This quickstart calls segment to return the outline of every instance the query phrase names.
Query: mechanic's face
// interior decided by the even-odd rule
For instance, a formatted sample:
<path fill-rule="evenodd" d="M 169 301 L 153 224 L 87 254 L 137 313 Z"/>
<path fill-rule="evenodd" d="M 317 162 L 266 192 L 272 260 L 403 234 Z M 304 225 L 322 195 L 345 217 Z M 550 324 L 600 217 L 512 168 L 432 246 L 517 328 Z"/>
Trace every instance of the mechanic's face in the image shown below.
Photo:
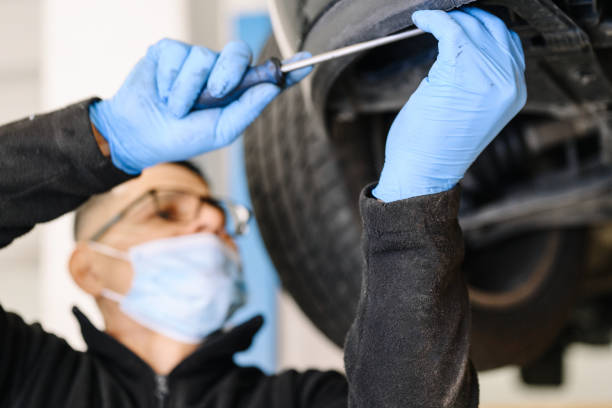
<path fill-rule="evenodd" d="M 149 191 L 169 192 L 167 196 L 172 197 L 173 192 L 182 192 L 197 196 L 209 196 L 208 186 L 199 176 L 182 166 L 171 164 L 161 164 L 145 170 L 139 177 L 122 184 L 111 191 L 108 199 L 95 213 L 95 217 L 88 217 L 83 228 L 84 236 L 89 237 L 116 215 L 129 208 L 117 223 L 114 224 L 96 241 L 125 252 L 131 247 L 148 241 L 198 233 L 213 233 L 220 237 L 228 246 L 235 248 L 235 244 L 225 230 L 225 216 L 219 209 L 209 205 L 203 205 L 189 217 L 178 220 L 168 216 L 167 211 L 179 211 L 183 205 L 181 201 L 164 200 L 165 204 L 160 208 L 153 198 L 146 197 Z M 131 264 L 126 261 L 103 255 L 89 248 L 86 242 L 80 242 L 74 252 L 70 262 L 71 274 L 80 287 L 95 297 L 99 297 L 102 289 L 107 288 L 119 293 L 127 293 L 131 286 L 133 271 Z"/>

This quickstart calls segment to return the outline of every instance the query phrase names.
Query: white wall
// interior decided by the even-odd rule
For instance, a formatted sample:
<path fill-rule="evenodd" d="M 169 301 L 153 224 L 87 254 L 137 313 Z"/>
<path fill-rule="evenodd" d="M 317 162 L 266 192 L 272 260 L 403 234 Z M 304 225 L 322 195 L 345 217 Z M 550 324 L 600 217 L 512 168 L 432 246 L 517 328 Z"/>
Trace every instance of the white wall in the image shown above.
<path fill-rule="evenodd" d="M 146 51 L 149 45 L 164 37 L 168 37 L 186 41 L 190 40 L 189 4 L 187 0 L 132 0 L 127 2 L 119 0 L 91 1 L 71 0 L 44 0 L 41 5 L 41 51 L 41 92 L 42 108 L 46 110 L 55 109 L 72 102 L 93 96 L 110 97 L 118 89 L 133 66 Z M 40 287 L 42 307 L 42 319 L 47 330 L 60 333 L 75 347 L 83 347 L 78 327 L 70 312 L 72 305 L 76 304 L 100 326 L 102 322 L 93 301 L 76 287 L 66 270 L 67 260 L 73 247 L 72 235 L 72 215 L 70 214 L 43 226 L 40 259 Z"/>
<path fill-rule="evenodd" d="M 0 123 L 4 123 L 22 118 L 40 109 L 39 84 L 40 44 L 40 25 L 38 0 L 0 0 Z M 16 310 L 30 322 L 40 318 L 38 297 L 36 291 L 36 284 L 38 277 L 38 258 L 36 254 L 39 248 L 40 231 L 36 230 L 26 236 L 18 239 L 8 248 L 0 251 L 0 298 L 4 307 L 9 310 Z"/>

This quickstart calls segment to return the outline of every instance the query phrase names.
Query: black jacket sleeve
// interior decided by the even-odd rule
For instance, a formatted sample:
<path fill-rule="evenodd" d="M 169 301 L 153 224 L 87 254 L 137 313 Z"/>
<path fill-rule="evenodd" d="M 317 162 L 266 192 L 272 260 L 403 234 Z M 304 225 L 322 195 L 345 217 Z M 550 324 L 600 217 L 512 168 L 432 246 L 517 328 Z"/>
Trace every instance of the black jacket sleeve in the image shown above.
<path fill-rule="evenodd" d="M 29 231 L 35 224 L 53 219 L 75 208 L 93 194 L 100 193 L 130 177 L 115 168 L 110 159 L 102 155 L 93 136 L 88 113 L 89 100 L 52 113 L 32 117 L 0 127 L 0 247 L 10 244 L 13 239 Z M 33 384 L 24 384 L 25 380 L 37 366 L 37 362 L 44 361 L 55 366 L 69 367 L 78 355 L 66 342 L 51 334 L 44 332 L 38 324 L 28 325 L 17 315 L 6 312 L 0 306 L 0 406 L 8 406 L 26 386 L 34 393 Z M 0 273 L 9 273 L 2 269 Z"/>
<path fill-rule="evenodd" d="M 103 156 L 98 147 L 92 132 L 88 110 L 91 99 L 51 113 L 35 116 L 0 127 L 0 248 L 9 244 L 15 238 L 27 232 L 37 223 L 48 221 L 74 209 L 92 195 L 103 192 L 128 179 L 128 175 L 117 169 L 109 158 Z"/>
<path fill-rule="evenodd" d="M 364 228 L 363 244 L 365 263 L 361 296 L 356 319 L 348 335 L 345 347 L 345 363 L 349 387 L 349 408 L 402 407 L 476 407 L 478 403 L 478 379 L 469 358 L 469 338 L 470 318 L 467 288 L 460 270 L 463 258 L 463 239 L 458 223 L 459 187 L 447 192 L 390 203 L 382 203 L 371 196 L 371 187 L 365 189 L 360 202 Z"/>
<path fill-rule="evenodd" d="M 269 378 L 273 386 L 260 388 L 270 400 L 262 401 L 260 405 L 255 404 L 251 406 L 265 406 L 303 408 L 347 408 L 347 382 L 345 376 L 338 372 L 330 371 L 309 370 L 304 372 L 298 372 L 294 370 L 289 370 Z M 251 398 L 252 402 L 258 398 Z"/>

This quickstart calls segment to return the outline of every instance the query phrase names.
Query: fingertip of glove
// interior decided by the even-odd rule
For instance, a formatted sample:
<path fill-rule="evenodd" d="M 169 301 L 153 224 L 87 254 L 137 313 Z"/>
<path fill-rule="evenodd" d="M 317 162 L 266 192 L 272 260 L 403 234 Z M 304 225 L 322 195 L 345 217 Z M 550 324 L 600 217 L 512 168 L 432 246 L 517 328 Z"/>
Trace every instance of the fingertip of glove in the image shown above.
<path fill-rule="evenodd" d="M 180 46 L 184 46 L 184 44 L 174 40 L 167 38 L 162 38 L 155 43 L 149 46 L 146 55 L 153 58 L 155 60 L 159 60 L 162 49 L 168 46 L 174 46 L 178 45 Z"/>
<path fill-rule="evenodd" d="M 241 40 L 235 40 L 229 42 L 224 48 L 222 52 L 224 52 L 227 54 L 231 54 L 235 57 L 240 57 L 249 61 L 250 62 L 252 55 L 252 51 L 249 45 L 245 42 Z"/>
<path fill-rule="evenodd" d="M 302 80 L 306 77 L 312 72 L 314 68 L 312 66 L 310 67 L 306 67 L 292 72 L 287 76 L 286 81 L 286 87 L 289 87 L 294 85 Z"/>
<path fill-rule="evenodd" d="M 296 58 L 300 60 L 313 57 L 312 56 L 312 54 L 310 52 L 306 51 L 302 51 L 298 53 L 297 53 L 295 57 Z"/>
<path fill-rule="evenodd" d="M 221 72 L 212 70 L 213 71 L 206 85 L 206 88 L 212 97 L 217 98 L 223 98 L 231 91 L 231 87 L 229 78 L 227 72 Z M 221 68 L 222 70 L 225 68 Z"/>
<path fill-rule="evenodd" d="M 188 110 L 184 103 L 180 103 L 182 104 L 174 103 L 174 104 L 170 102 L 171 103 L 167 104 L 167 108 L 170 114 L 176 118 L 179 119 L 183 118 L 188 112 Z"/>
<path fill-rule="evenodd" d="M 423 10 L 416 10 L 412 15 L 412 20 L 414 24 L 418 26 L 420 23 L 422 16 L 425 11 Z"/>
<path fill-rule="evenodd" d="M 413 23 L 419 28 L 425 31 L 430 31 L 432 27 L 428 27 L 432 24 L 432 19 L 439 18 L 438 14 L 448 14 L 441 10 L 418 10 L 413 13 L 412 18 Z"/>
<path fill-rule="evenodd" d="M 310 67 L 305 67 L 290 73 L 286 76 L 286 82 L 285 87 L 289 87 L 299 82 L 311 73 L 314 68 L 313 66 L 308 66 Z M 311 53 L 307 51 L 302 51 L 283 61 L 283 64 L 286 64 L 300 61 L 312 57 Z"/>
<path fill-rule="evenodd" d="M 422 9 L 424 10 L 419 10 L 415 11 L 412 15 L 413 22 L 415 22 L 416 24 L 415 17 L 418 22 L 424 22 L 425 19 L 427 19 L 432 16 L 443 14 L 447 14 L 448 13 L 442 10 L 432 10 Z"/>
<path fill-rule="evenodd" d="M 172 94 L 172 95 L 162 99 L 163 105 L 168 113 L 174 117 L 178 119 L 184 117 L 188 112 L 191 106 L 187 106 L 190 101 L 186 95 L 182 95 L 179 91 Z"/>
<path fill-rule="evenodd" d="M 227 93 L 228 84 L 227 82 L 211 81 L 207 86 L 206 88 L 212 97 L 216 98 L 220 98 L 224 97 Z"/>

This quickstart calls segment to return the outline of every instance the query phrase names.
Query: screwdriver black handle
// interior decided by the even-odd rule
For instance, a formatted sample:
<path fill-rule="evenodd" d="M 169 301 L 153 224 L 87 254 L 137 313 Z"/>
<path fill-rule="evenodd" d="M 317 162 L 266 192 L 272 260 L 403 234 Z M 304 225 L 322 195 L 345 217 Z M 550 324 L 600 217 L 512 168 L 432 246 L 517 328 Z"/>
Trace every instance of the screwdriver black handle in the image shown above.
<path fill-rule="evenodd" d="M 237 87 L 227 95 L 221 98 L 217 98 L 211 95 L 207 88 L 198 97 L 193 109 L 203 109 L 223 107 L 238 99 L 243 93 L 253 86 L 263 83 L 272 83 L 282 88 L 285 84 L 285 76 L 281 69 L 281 61 L 276 58 L 271 58 L 261 64 L 248 69 Z"/>

